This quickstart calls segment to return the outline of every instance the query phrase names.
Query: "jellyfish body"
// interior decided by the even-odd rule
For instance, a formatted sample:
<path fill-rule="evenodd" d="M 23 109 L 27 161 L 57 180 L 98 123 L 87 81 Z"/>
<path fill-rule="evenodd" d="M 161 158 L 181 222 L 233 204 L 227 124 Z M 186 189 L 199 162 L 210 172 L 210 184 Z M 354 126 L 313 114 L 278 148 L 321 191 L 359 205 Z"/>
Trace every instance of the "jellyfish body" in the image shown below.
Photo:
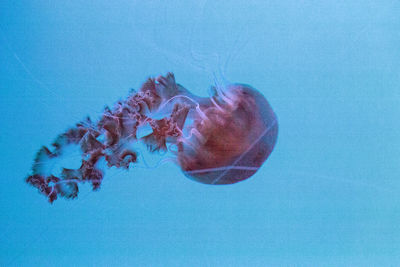
<path fill-rule="evenodd" d="M 52 202 L 58 197 L 75 198 L 79 192 L 78 183 L 90 182 L 94 190 L 99 188 L 104 175 L 104 168 L 100 165 L 105 161 L 107 166 L 127 169 L 137 162 L 137 153 L 133 147 L 136 142 L 143 142 L 150 152 L 167 151 L 170 145 L 175 145 L 178 150 L 170 152 L 176 156 L 176 161 L 186 176 L 196 181 L 207 184 L 232 184 L 248 178 L 256 172 L 270 155 L 276 143 L 278 128 L 276 116 L 264 96 L 250 86 L 242 84 L 229 85 L 223 88 L 214 88 L 213 94 L 209 98 L 195 96 L 182 86 L 176 83 L 172 72 L 166 75 L 147 80 L 138 92 L 133 92 L 123 101 L 117 102 L 112 109 L 106 108 L 98 123 L 92 122 L 89 118 L 58 136 L 50 149 L 44 147 L 38 152 L 33 164 L 32 173 L 25 181 L 34 186 Z M 46 172 L 46 164 L 53 159 L 63 156 L 65 148 L 70 145 L 78 145 L 81 153 L 81 166 L 77 169 L 63 168 L 59 177 Z M 143 136 L 137 136 L 141 128 L 151 126 L 151 133 Z"/>
<path fill-rule="evenodd" d="M 248 178 L 254 174 L 269 156 L 276 143 L 278 127 L 276 117 L 270 106 L 264 97 L 254 89 L 247 85 L 240 84 L 228 85 L 221 94 L 225 94 L 224 99 L 211 96 L 210 103 L 201 105 L 205 115 L 197 117 L 194 124 L 194 131 L 198 134 L 193 134 L 191 146 L 185 142 L 181 142 L 178 157 L 180 165 L 185 174 L 197 181 L 208 184 L 232 184 Z"/>

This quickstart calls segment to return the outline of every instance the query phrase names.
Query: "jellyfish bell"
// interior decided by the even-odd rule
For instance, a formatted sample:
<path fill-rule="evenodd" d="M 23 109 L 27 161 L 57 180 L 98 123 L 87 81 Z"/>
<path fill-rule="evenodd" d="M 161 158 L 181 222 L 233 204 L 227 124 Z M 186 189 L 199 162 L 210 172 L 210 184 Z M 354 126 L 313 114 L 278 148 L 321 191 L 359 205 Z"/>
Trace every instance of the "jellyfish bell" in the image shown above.
<path fill-rule="evenodd" d="M 263 95 L 249 85 L 241 84 L 233 84 L 224 86 L 224 90 L 219 92 L 207 99 L 200 99 L 200 108 L 203 112 L 202 116 L 197 114 L 193 125 L 189 126 L 193 133 L 188 140 L 183 140 L 179 143 L 178 162 L 186 176 L 196 181 L 207 184 L 233 184 L 251 177 L 261 167 L 272 151 L 276 143 L 278 127 L 276 116 L 271 107 Z"/>
<path fill-rule="evenodd" d="M 106 108 L 98 122 L 87 119 L 58 136 L 50 149 L 45 147 L 39 150 L 33 164 L 32 173 L 25 181 L 35 187 L 52 202 L 58 197 L 76 198 L 79 192 L 78 183 L 91 183 L 94 191 L 100 188 L 106 168 L 129 169 L 139 162 L 137 144 L 143 144 L 150 153 L 171 153 L 186 176 L 196 181 L 207 184 L 232 184 L 249 178 L 260 168 L 273 150 L 277 137 L 278 126 L 275 114 L 263 95 L 249 85 L 239 84 L 231 84 L 223 87 L 215 86 L 210 97 L 199 97 L 175 82 L 175 77 L 171 72 L 166 75 L 147 80 L 138 92 L 133 92 L 124 100 L 118 101 L 113 108 Z M 78 146 L 81 156 L 79 168 L 62 168 L 59 176 L 45 171 L 49 162 L 64 156 L 71 145 Z"/>

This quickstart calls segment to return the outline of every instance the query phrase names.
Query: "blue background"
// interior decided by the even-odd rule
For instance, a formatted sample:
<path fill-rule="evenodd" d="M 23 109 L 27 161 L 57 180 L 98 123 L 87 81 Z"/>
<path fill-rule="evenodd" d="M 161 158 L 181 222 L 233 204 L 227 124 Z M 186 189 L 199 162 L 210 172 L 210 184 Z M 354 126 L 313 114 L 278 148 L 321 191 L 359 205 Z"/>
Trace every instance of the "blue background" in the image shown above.
<path fill-rule="evenodd" d="M 397 1 L 282 1 L 4 1 L 0 3 L 0 247 L 0 266 L 272 266 L 298 265 L 321 266 L 380 266 L 400 264 L 400 5 Z M 208 186 L 186 179 L 177 166 L 171 163 L 155 168 L 133 168 L 129 172 L 109 170 L 99 192 L 90 192 L 89 184 L 82 186 L 79 198 L 70 202 L 60 198 L 51 206 L 36 190 L 24 183 L 36 152 L 43 145 L 49 145 L 57 135 L 88 115 L 96 117 L 104 107 L 127 95 L 129 88 L 138 88 L 146 78 L 173 71 L 178 82 L 203 97 L 219 70 L 226 74 L 218 76 L 233 82 L 247 83 L 257 88 L 267 97 L 279 117 L 280 131 L 277 146 L 265 165 L 250 180 L 230 186 Z"/>

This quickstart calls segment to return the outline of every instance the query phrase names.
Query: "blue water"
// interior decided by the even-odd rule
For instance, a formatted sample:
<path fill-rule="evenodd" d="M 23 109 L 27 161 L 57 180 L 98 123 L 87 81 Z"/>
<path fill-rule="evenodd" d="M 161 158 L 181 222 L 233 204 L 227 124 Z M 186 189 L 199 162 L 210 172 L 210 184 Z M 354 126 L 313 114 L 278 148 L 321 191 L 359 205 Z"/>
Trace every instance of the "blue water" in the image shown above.
<path fill-rule="evenodd" d="M 0 163 L 0 266 L 333 266 L 395 266 L 400 264 L 400 33 L 400 1 L 394 1 L 174 1 L 0 1 Z M 105 106 L 126 96 L 130 88 L 138 88 L 148 77 L 174 71 L 177 81 L 195 93 L 205 96 L 214 79 L 251 84 L 266 96 L 278 116 L 280 129 L 277 146 L 264 166 L 249 180 L 231 186 L 212 186 L 200 184 L 186 178 L 172 162 L 155 168 L 134 168 L 128 171 L 109 170 L 99 192 L 91 192 L 89 186 L 82 186 L 79 197 L 74 200 L 57 199 L 52 206 L 33 188 L 24 183 L 36 152 L 43 145 L 49 146 L 57 135 L 88 115 L 97 117 Z"/>

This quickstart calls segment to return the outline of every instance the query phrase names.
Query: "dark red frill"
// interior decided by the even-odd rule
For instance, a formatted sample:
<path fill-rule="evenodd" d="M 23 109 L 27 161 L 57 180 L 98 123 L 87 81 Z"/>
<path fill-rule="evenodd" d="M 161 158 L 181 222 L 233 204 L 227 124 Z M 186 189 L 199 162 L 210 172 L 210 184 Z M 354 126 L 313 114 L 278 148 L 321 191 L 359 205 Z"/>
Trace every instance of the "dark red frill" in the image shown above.
<path fill-rule="evenodd" d="M 174 105 L 172 113 L 168 116 L 158 120 L 150 118 L 151 113 L 159 108 L 161 104 L 168 100 L 166 96 L 171 97 L 177 93 L 177 87 L 173 73 L 168 73 L 165 77 L 161 76 L 155 79 L 148 79 L 137 93 L 133 92 L 123 101 L 117 102 L 113 109 L 106 108 L 100 120 L 96 123 L 92 122 L 89 118 L 79 123 L 74 127 L 59 135 L 52 145 L 52 150 L 46 147 L 39 150 L 34 161 L 31 175 L 26 178 L 26 182 L 37 188 L 39 192 L 47 196 L 51 203 L 59 197 L 76 198 L 79 192 L 78 183 L 90 182 L 94 191 L 100 187 L 104 174 L 103 170 L 99 168 L 98 163 L 100 159 L 104 158 L 108 167 L 129 168 L 130 164 L 137 162 L 137 153 L 130 149 L 125 148 L 127 143 L 138 141 L 136 135 L 138 127 L 147 124 L 152 128 L 152 133 L 139 140 L 145 143 L 151 152 L 167 149 L 166 144 L 168 138 L 176 138 L 180 136 L 189 109 L 187 105 L 180 103 Z M 43 168 L 47 161 L 62 156 L 65 147 L 72 144 L 79 145 L 82 152 L 81 166 L 77 169 L 69 169 L 63 168 L 59 178 L 53 175 L 45 176 Z M 100 136 L 106 137 L 101 140 Z"/>

